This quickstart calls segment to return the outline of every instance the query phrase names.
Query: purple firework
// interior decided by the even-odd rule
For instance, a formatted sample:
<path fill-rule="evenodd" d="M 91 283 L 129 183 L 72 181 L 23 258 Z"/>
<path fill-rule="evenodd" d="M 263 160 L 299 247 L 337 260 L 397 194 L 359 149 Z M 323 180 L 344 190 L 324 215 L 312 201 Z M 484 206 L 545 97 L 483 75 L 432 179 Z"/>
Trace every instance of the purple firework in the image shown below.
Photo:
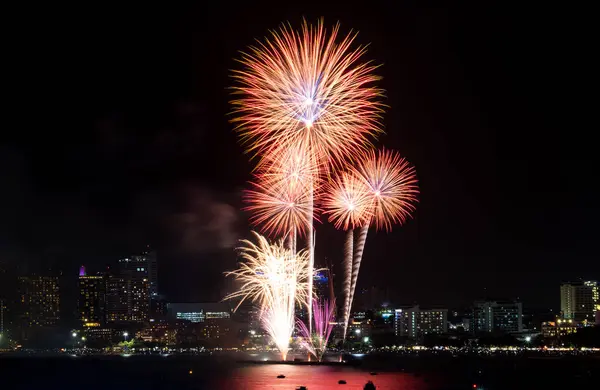
<path fill-rule="evenodd" d="M 331 303 L 327 300 L 321 300 L 313 299 L 313 319 L 314 325 L 312 334 L 304 322 L 297 320 L 298 329 L 302 338 L 301 346 L 305 348 L 319 360 L 320 362 L 326 351 L 328 341 L 333 328 L 333 324 L 335 315 L 335 299 Z"/>

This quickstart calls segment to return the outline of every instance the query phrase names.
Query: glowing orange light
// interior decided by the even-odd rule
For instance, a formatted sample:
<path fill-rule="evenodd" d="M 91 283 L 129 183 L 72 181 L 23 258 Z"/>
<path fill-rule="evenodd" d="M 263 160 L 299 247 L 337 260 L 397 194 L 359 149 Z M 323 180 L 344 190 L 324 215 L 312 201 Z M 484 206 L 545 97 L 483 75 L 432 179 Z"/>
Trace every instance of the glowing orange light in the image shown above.
<path fill-rule="evenodd" d="M 369 189 L 360 178 L 353 174 L 345 172 L 339 175 L 338 178 L 327 185 L 324 190 L 322 201 L 324 213 L 329 214 L 329 221 L 333 223 L 336 228 L 346 230 L 361 226 L 366 223 L 370 214 L 370 207 L 371 201 Z"/>
<path fill-rule="evenodd" d="M 372 219 L 377 229 L 391 230 L 393 224 L 403 224 L 415 209 L 415 205 L 418 201 L 419 191 L 415 168 L 396 152 L 383 149 L 379 151 L 369 151 L 363 154 L 355 169 L 356 175 L 360 177 L 371 193 Z"/>
<path fill-rule="evenodd" d="M 338 40 L 339 24 L 328 32 L 321 21 L 315 26 L 304 23 L 298 32 L 284 25 L 278 30 L 271 32 L 271 37 L 249 48 L 239 61 L 244 68 L 233 72 L 234 81 L 233 121 L 248 152 L 254 155 L 276 155 L 293 145 L 304 145 L 312 160 L 321 163 L 340 162 L 358 150 L 363 150 L 370 144 L 370 138 L 382 132 L 380 120 L 384 105 L 380 101 L 383 91 L 373 85 L 380 78 L 372 73 L 377 67 L 368 62 L 359 63 L 367 49 L 363 46 L 352 48 L 356 34 L 350 34 Z"/>

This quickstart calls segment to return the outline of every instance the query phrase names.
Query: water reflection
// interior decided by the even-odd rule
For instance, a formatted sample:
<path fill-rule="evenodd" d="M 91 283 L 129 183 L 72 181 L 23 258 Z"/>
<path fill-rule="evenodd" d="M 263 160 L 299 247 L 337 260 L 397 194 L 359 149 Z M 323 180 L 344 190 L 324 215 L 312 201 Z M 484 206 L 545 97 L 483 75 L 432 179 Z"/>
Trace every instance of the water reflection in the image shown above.
<path fill-rule="evenodd" d="M 313 366 L 279 365 L 268 365 L 244 366 L 236 369 L 229 373 L 228 377 L 220 382 L 219 388 L 226 389 L 245 389 L 249 390 L 260 389 L 295 389 L 300 386 L 305 386 L 309 390 L 338 388 L 348 390 L 362 390 L 368 381 L 372 381 L 378 390 L 402 389 L 407 390 L 422 390 L 430 388 L 422 379 L 408 373 L 388 372 L 379 372 L 375 375 L 357 368 L 349 367 Z M 346 385 L 339 385 L 338 381 L 342 379 L 346 381 Z M 285 375 L 284 380 L 276 377 L 281 374 Z"/>

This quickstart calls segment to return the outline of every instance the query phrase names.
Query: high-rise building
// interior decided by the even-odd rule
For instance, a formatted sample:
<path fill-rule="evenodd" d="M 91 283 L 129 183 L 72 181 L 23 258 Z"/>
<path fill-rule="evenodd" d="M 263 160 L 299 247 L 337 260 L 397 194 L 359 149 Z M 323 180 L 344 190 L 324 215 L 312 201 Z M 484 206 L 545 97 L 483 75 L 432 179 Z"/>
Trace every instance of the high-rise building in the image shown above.
<path fill-rule="evenodd" d="M 485 332 L 516 333 L 523 331 L 522 314 L 522 303 L 511 301 L 481 301 L 475 302 L 472 313 L 472 329 L 474 333 Z"/>
<path fill-rule="evenodd" d="M 322 270 L 315 273 L 314 280 L 314 289 L 318 299 L 324 300 L 325 299 L 330 299 L 330 293 L 329 272 L 326 270 Z"/>
<path fill-rule="evenodd" d="M 148 276 L 148 266 L 147 259 L 142 256 L 132 256 L 134 257 L 121 259 L 118 262 L 117 272 L 108 276 L 106 292 L 107 310 L 108 323 L 143 323 L 148 321 L 150 317 L 150 284 Z"/>
<path fill-rule="evenodd" d="M 0 335 L 3 335 L 5 332 L 4 323 L 5 309 L 6 311 L 5 301 L 2 299 L 0 299 Z"/>
<path fill-rule="evenodd" d="M 119 273 L 126 278 L 128 282 L 127 289 L 127 298 L 129 322 L 133 322 L 140 323 L 148 321 L 150 314 L 150 287 L 148 261 L 148 257 L 143 256 L 135 256 L 119 260 Z"/>
<path fill-rule="evenodd" d="M 413 339 L 417 339 L 427 335 L 436 334 L 442 334 L 447 332 L 447 309 L 422 309 L 418 305 L 410 307 L 395 309 L 395 334 L 400 337 L 404 336 Z"/>
<path fill-rule="evenodd" d="M 57 326 L 60 318 L 59 278 L 55 276 L 32 276 L 18 277 L 18 289 L 19 293 L 21 338 L 27 339 L 32 333 L 39 329 L 53 327 Z"/>
<path fill-rule="evenodd" d="M 79 295 L 78 304 L 79 318 L 83 327 L 97 327 L 104 326 L 106 319 L 106 277 L 102 275 L 87 275 L 84 265 L 82 266 L 79 273 Z"/>
<path fill-rule="evenodd" d="M 150 295 L 151 299 L 155 299 L 159 296 L 158 283 L 158 268 L 157 255 L 155 251 L 147 251 L 149 252 L 144 252 L 142 256 L 145 256 L 147 260 L 148 272 L 148 277 L 150 285 Z"/>
<path fill-rule="evenodd" d="M 600 303 L 598 281 L 579 281 L 577 282 L 570 282 L 561 284 L 560 288 L 561 306 L 561 313 L 564 319 L 572 319 L 577 322 L 593 324 L 595 321 L 597 307 Z"/>
<path fill-rule="evenodd" d="M 106 278 L 106 322 L 110 324 L 123 324 L 129 321 L 128 279 L 125 276 L 109 274 Z"/>

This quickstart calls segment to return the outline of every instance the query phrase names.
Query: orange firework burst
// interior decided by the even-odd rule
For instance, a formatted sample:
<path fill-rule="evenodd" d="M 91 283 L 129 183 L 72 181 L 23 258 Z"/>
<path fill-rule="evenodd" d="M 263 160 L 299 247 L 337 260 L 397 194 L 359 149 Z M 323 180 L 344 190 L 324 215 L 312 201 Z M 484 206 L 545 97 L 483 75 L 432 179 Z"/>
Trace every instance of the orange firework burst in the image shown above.
<path fill-rule="evenodd" d="M 251 47 L 249 53 L 243 53 L 240 61 L 244 66 L 243 70 L 234 71 L 233 76 L 237 84 L 233 89 L 238 98 L 232 101 L 234 121 L 248 152 L 257 155 L 276 155 L 293 145 L 301 145 L 308 153 L 312 162 L 340 162 L 358 150 L 363 150 L 370 144 L 370 137 L 382 132 L 380 120 L 384 105 L 380 101 L 383 91 L 372 85 L 381 78 L 372 74 L 376 67 L 369 63 L 358 63 L 366 50 L 363 46 L 350 48 L 357 34 L 349 34 L 338 41 L 339 25 L 334 26 L 329 35 L 321 21 L 315 27 L 305 22 L 299 32 L 284 24 L 278 31 L 271 31 L 271 37 Z"/>
<path fill-rule="evenodd" d="M 377 152 L 373 150 L 365 153 L 355 170 L 357 174 L 363 181 L 369 189 L 372 205 L 372 217 L 377 229 L 391 230 L 392 224 L 396 223 L 403 224 L 415 209 L 415 205 L 419 191 L 417 181 L 415 168 L 396 152 L 383 149 Z"/>
<path fill-rule="evenodd" d="M 312 213 L 312 205 L 310 193 L 302 187 L 284 186 L 274 187 L 257 182 L 251 183 L 254 189 L 245 191 L 245 200 L 249 205 L 244 209 L 252 212 L 250 219 L 251 224 L 260 225 L 267 234 L 276 235 L 286 235 L 296 232 L 301 235 L 305 234 L 311 223 Z"/>
<path fill-rule="evenodd" d="M 303 147 L 295 145 L 274 155 L 270 154 L 264 157 L 259 171 L 260 180 L 267 188 L 279 188 L 283 186 L 288 187 L 294 190 L 309 190 L 311 187 L 314 192 L 319 188 L 319 170 L 320 166 L 310 161 L 307 151 Z"/>
<path fill-rule="evenodd" d="M 311 164 L 303 149 L 299 147 L 292 147 L 287 150 L 283 150 L 277 155 L 264 156 L 266 161 L 255 176 L 255 182 L 251 183 L 253 189 L 245 192 L 245 201 L 249 204 L 245 209 L 252 212 L 250 220 L 253 224 L 262 226 L 263 230 L 270 235 L 291 234 L 305 235 L 310 227 L 315 210 L 312 197 L 318 187 L 317 165 Z"/>
<path fill-rule="evenodd" d="M 343 172 L 336 180 L 328 184 L 322 200 L 323 204 L 324 212 L 329 215 L 329 221 L 333 223 L 336 228 L 341 228 L 344 230 L 353 229 L 368 223 L 370 217 L 371 207 L 371 195 L 369 189 L 361 178 L 357 177 L 354 173 Z"/>

